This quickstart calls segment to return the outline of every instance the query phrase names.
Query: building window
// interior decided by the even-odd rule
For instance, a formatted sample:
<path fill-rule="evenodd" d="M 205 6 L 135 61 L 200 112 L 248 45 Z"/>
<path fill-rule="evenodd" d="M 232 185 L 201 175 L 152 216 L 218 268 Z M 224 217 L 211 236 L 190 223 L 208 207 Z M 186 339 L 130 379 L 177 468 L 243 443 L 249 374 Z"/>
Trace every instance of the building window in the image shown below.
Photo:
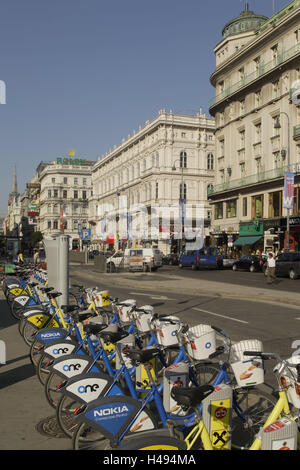
<path fill-rule="evenodd" d="M 47 227 L 47 228 L 51 230 L 51 220 L 48 220 Z"/>
<path fill-rule="evenodd" d="M 67 190 L 63 190 L 63 198 L 65 198 L 66 200 L 67 196 Z"/>
<path fill-rule="evenodd" d="M 263 208 L 264 196 L 262 195 L 252 196 L 252 218 L 262 218 L 263 216 Z"/>
<path fill-rule="evenodd" d="M 84 189 L 84 191 L 82 191 L 82 199 L 87 199 L 87 193 Z"/>
<path fill-rule="evenodd" d="M 256 167 L 257 173 L 260 173 L 262 170 L 262 161 L 261 157 L 259 157 L 255 159 L 256 161 Z"/>
<path fill-rule="evenodd" d="M 53 197 L 56 198 L 58 197 L 58 190 L 56 189 L 54 189 L 53 193 Z"/>
<path fill-rule="evenodd" d="M 261 57 L 259 56 L 254 59 L 255 70 L 257 73 L 258 74 L 260 69 Z"/>
<path fill-rule="evenodd" d="M 243 200 L 243 204 L 242 202 L 243 209 L 242 211 L 243 217 L 247 217 L 248 207 L 248 202 L 247 197 L 244 197 Z"/>
<path fill-rule="evenodd" d="M 58 230 L 58 220 L 54 220 L 53 223 L 53 228 L 54 230 Z"/>
<path fill-rule="evenodd" d="M 74 178 L 74 185 L 78 185 L 78 178 Z"/>
<path fill-rule="evenodd" d="M 219 173 L 220 173 L 220 178 L 221 184 L 223 184 L 225 180 L 225 170 L 223 169 L 221 169 Z"/>
<path fill-rule="evenodd" d="M 261 90 L 257 90 L 259 91 L 255 92 L 255 106 L 256 108 L 261 106 L 262 103 L 261 98 Z"/>
<path fill-rule="evenodd" d="M 245 79 L 245 71 L 244 67 L 241 67 L 238 71 L 239 76 L 239 80 L 242 81 Z"/>
<path fill-rule="evenodd" d="M 223 219 L 223 204 L 221 201 L 220 203 L 216 203 L 215 206 L 215 219 Z"/>
<path fill-rule="evenodd" d="M 262 128 L 261 127 L 261 123 L 259 123 L 255 125 L 255 143 L 260 143 L 261 141 L 261 132 Z"/>
<path fill-rule="evenodd" d="M 209 153 L 207 157 L 207 169 L 209 170 L 213 170 L 214 168 L 214 157 L 212 153 Z"/>
<path fill-rule="evenodd" d="M 160 183 L 156 182 L 155 193 L 155 198 L 158 199 L 159 195 L 159 184 Z"/>
<path fill-rule="evenodd" d="M 245 147 L 245 130 L 241 130 L 243 131 L 239 131 L 239 149 L 244 149 Z"/>
<path fill-rule="evenodd" d="M 277 65 L 278 53 L 278 44 L 277 44 L 271 48 L 272 54 L 272 58 L 274 62 L 274 65 Z"/>
<path fill-rule="evenodd" d="M 280 152 L 278 151 L 273 153 L 274 168 L 276 169 L 280 167 Z"/>
<path fill-rule="evenodd" d="M 63 183 L 66 184 L 67 184 L 67 177 L 64 177 L 63 179 Z"/>
<path fill-rule="evenodd" d="M 240 116 L 244 115 L 245 111 L 245 100 L 241 100 L 239 104 L 239 112 Z"/>
<path fill-rule="evenodd" d="M 87 184 L 87 179 L 85 178 L 83 178 L 83 186 L 86 186 Z"/>
<path fill-rule="evenodd" d="M 241 162 L 240 165 L 240 174 L 241 178 L 244 178 L 245 176 L 245 162 Z"/>
<path fill-rule="evenodd" d="M 280 95 L 280 87 L 279 80 L 277 80 L 272 83 L 272 98 L 274 99 L 279 97 Z"/>
<path fill-rule="evenodd" d="M 237 213 L 237 200 L 235 199 L 236 200 L 231 200 L 226 202 L 226 217 L 228 218 L 232 218 L 236 217 Z"/>
<path fill-rule="evenodd" d="M 74 199 L 78 199 L 78 191 L 76 190 L 75 189 L 73 194 L 75 195 L 73 195 Z"/>
<path fill-rule="evenodd" d="M 219 141 L 219 158 L 222 157 L 224 157 L 225 142 L 223 138 L 222 140 Z"/>
<path fill-rule="evenodd" d="M 180 155 L 180 168 L 187 168 L 187 156 L 186 152 L 181 152 Z"/>
<path fill-rule="evenodd" d="M 293 215 L 298 215 L 300 212 L 300 189 L 298 186 L 294 191 L 294 202 Z"/>
<path fill-rule="evenodd" d="M 185 132 L 181 132 L 181 136 L 182 138 L 186 138 L 186 133 Z"/>
<path fill-rule="evenodd" d="M 269 217 L 278 217 L 282 216 L 282 191 L 276 191 L 278 192 L 269 193 Z"/>
<path fill-rule="evenodd" d="M 187 192 L 187 188 L 186 183 L 184 183 L 182 184 L 184 185 L 180 184 L 180 199 L 184 199 L 186 202 Z"/>
<path fill-rule="evenodd" d="M 52 183 L 55 183 L 55 178 L 53 178 L 51 179 Z"/>
<path fill-rule="evenodd" d="M 212 193 L 213 191 L 213 184 L 209 183 L 211 184 L 208 184 L 207 189 L 207 193 L 208 195 Z"/>
<path fill-rule="evenodd" d="M 51 198 L 51 190 L 48 190 L 48 198 Z"/>

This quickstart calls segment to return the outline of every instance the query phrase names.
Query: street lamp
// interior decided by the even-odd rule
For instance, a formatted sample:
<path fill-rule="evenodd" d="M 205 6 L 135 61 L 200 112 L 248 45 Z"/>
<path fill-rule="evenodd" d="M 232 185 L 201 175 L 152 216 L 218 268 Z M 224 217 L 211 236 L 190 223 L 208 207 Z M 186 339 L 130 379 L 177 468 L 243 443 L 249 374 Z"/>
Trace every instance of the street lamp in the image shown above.
<path fill-rule="evenodd" d="M 181 206 L 181 214 L 182 218 L 181 223 L 181 236 L 180 249 L 180 253 L 182 252 L 183 248 L 183 228 L 184 224 L 183 213 L 183 206 L 182 202 L 184 199 L 184 190 L 183 171 L 183 167 L 184 169 L 183 162 L 183 158 L 181 159 L 176 159 L 172 167 L 172 171 L 176 171 L 176 162 L 179 161 L 181 165 L 181 189 L 179 197 L 179 206 Z"/>
<path fill-rule="evenodd" d="M 288 127 L 288 139 L 287 160 L 288 164 L 287 166 L 287 170 L 289 173 L 290 169 L 290 120 L 289 115 L 285 112 L 280 112 L 280 114 L 285 115 L 287 119 Z M 289 251 L 290 245 L 290 208 L 287 208 L 287 241 L 286 245 L 287 251 Z M 278 129 L 282 128 L 281 127 L 280 120 L 278 116 L 277 118 L 273 128 Z M 281 152 L 282 156 L 285 160 L 285 153 Z"/>

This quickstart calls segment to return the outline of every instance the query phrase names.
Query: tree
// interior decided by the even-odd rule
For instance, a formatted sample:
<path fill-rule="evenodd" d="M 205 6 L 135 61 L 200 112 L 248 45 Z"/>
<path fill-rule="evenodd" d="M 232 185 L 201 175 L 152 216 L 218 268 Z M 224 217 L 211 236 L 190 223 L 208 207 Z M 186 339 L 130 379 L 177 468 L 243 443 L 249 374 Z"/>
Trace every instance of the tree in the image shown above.
<path fill-rule="evenodd" d="M 39 242 L 43 240 L 43 234 L 39 231 L 35 231 L 37 232 L 33 232 L 31 236 L 31 241 L 32 239 L 33 246 L 36 246 Z"/>

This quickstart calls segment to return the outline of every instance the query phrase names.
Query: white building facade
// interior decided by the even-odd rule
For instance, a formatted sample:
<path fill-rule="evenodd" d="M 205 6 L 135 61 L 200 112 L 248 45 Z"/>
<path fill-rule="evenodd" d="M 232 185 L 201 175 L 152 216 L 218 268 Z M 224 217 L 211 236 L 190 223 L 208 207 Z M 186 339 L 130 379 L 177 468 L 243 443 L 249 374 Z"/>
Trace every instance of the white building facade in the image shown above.
<path fill-rule="evenodd" d="M 180 115 L 161 110 L 156 118 L 147 122 L 119 145 L 98 160 L 92 170 L 93 195 L 89 201 L 89 220 L 92 231 L 92 244 L 101 248 L 107 247 L 117 249 L 126 247 L 157 246 L 165 253 L 177 250 L 181 234 L 176 222 L 178 211 L 179 199 L 184 200 L 194 217 L 197 204 L 203 207 L 202 216 L 205 221 L 207 235 L 209 234 L 208 227 L 211 214 L 207 198 L 208 187 L 214 183 L 214 120 L 200 113 L 194 116 Z M 121 233 L 122 208 L 144 207 L 145 218 L 140 223 L 140 230 L 130 237 Z M 153 215 L 156 220 L 156 231 L 151 230 Z M 108 228 L 110 217 L 117 221 Z"/>
<path fill-rule="evenodd" d="M 70 249 L 82 249 L 82 244 L 80 233 L 80 229 L 88 229 L 88 200 L 92 194 L 91 168 L 94 162 L 76 158 L 59 158 L 47 164 L 40 163 L 39 181 L 40 185 L 38 229 L 42 232 L 44 236 L 50 237 L 62 233 L 70 236 Z"/>

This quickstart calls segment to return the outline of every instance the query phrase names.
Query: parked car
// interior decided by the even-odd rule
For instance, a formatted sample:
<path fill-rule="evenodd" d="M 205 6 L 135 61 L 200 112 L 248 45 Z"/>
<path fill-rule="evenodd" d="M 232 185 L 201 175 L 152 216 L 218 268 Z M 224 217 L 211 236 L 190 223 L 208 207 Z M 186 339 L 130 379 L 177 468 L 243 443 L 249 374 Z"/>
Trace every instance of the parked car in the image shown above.
<path fill-rule="evenodd" d="M 99 255 L 101 253 L 97 250 L 93 250 L 89 251 L 89 259 L 94 259 L 94 257 Z"/>
<path fill-rule="evenodd" d="M 288 277 L 293 280 L 297 279 L 300 274 L 300 252 L 286 252 L 278 255 L 276 262 L 275 272 L 277 277 Z M 263 269 L 266 275 L 267 262 L 266 262 Z"/>
<path fill-rule="evenodd" d="M 137 250 L 142 251 L 143 265 L 143 271 L 155 271 L 162 266 L 162 254 L 159 249 L 149 248 L 140 248 Z M 120 268 L 129 269 L 130 252 L 131 252 L 135 249 L 127 249 L 123 252 L 116 252 L 111 256 L 107 258 L 107 272 L 114 272 Z"/>
<path fill-rule="evenodd" d="M 224 256 L 223 259 L 223 268 L 229 268 L 231 269 L 236 260 L 235 258 L 231 258 Z"/>
<path fill-rule="evenodd" d="M 266 262 L 266 257 L 264 256 L 252 255 L 243 255 L 239 260 L 235 260 L 235 261 L 232 266 L 233 271 L 242 270 L 247 270 L 251 272 L 256 272 L 263 271 L 265 260 Z"/>
<path fill-rule="evenodd" d="M 164 256 L 162 260 L 162 263 L 166 265 L 178 265 L 179 260 L 179 256 L 181 256 L 177 253 L 171 253 L 169 254 Z"/>
<path fill-rule="evenodd" d="M 202 247 L 204 248 L 184 252 L 179 258 L 179 267 L 181 268 L 186 267 L 190 267 L 195 270 L 203 267 L 208 268 L 214 268 L 221 269 L 223 266 L 223 258 L 220 254 L 219 256 L 216 247 Z"/>

